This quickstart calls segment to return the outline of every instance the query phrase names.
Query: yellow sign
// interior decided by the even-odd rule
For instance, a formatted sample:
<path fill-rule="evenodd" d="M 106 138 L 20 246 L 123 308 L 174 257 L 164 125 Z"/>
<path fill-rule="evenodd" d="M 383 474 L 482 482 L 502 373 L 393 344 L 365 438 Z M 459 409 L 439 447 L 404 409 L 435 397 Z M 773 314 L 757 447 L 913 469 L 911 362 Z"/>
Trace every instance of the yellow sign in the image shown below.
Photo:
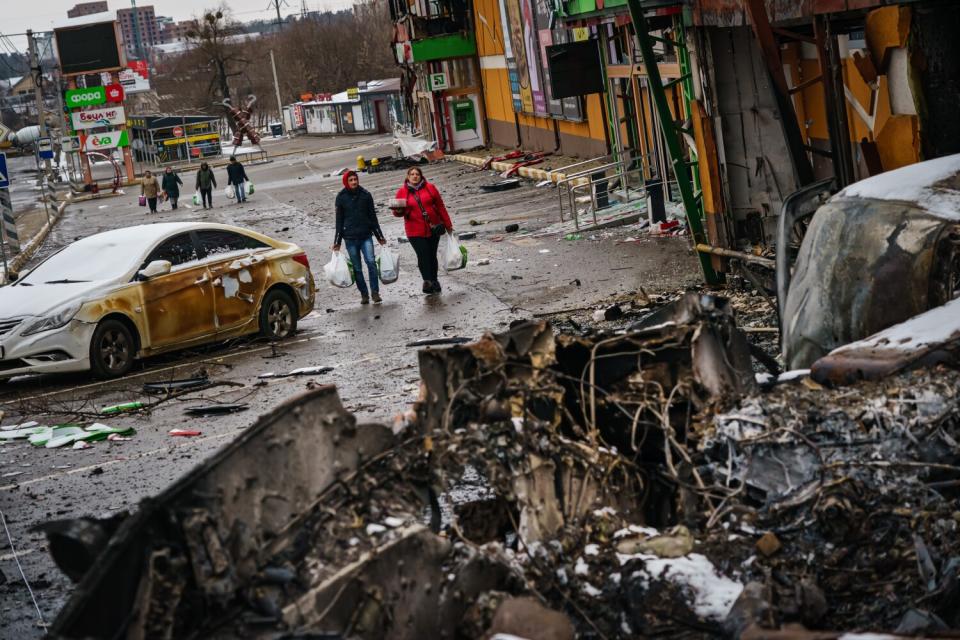
<path fill-rule="evenodd" d="M 359 99 L 359 88 L 347 88 L 347 99 L 352 100 Z"/>
<path fill-rule="evenodd" d="M 579 42 L 584 41 L 588 39 L 590 34 L 589 28 L 574 28 L 573 31 L 574 41 Z"/>
<path fill-rule="evenodd" d="M 204 135 L 191 136 L 188 142 L 192 144 L 200 141 L 209 140 L 215 140 L 219 139 L 219 134 L 208 134 Z M 172 146 L 184 143 L 184 138 L 176 138 L 163 141 L 164 146 Z"/>

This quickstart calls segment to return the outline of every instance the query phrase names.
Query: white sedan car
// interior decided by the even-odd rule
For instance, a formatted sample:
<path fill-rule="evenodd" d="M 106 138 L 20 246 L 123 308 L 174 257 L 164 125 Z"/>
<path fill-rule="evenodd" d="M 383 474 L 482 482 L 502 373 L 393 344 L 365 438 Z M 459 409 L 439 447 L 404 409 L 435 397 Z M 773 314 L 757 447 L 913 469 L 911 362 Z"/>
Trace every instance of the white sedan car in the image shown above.
<path fill-rule="evenodd" d="M 294 334 L 298 320 L 314 309 L 314 282 L 305 252 L 295 245 L 269 238 L 252 231 L 225 225 L 192 223 L 160 223 L 112 230 L 84 238 L 55 253 L 9 286 L 0 287 L 0 380 L 24 374 L 91 370 L 100 377 L 120 377 L 130 370 L 136 358 L 258 332 L 274 340 Z"/>

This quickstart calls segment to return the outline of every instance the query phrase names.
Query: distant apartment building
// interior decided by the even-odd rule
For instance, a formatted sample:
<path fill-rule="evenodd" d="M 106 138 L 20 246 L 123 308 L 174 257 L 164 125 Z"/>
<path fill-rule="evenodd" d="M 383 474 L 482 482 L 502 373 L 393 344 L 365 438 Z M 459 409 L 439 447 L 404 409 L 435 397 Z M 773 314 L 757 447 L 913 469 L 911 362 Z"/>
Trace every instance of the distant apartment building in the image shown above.
<path fill-rule="evenodd" d="M 172 43 L 183 42 L 187 40 L 187 34 L 192 30 L 196 29 L 197 25 L 196 20 L 184 20 L 184 21 L 164 23 L 162 31 L 163 43 Z"/>
<path fill-rule="evenodd" d="M 77 4 L 67 12 L 68 18 L 74 18 L 108 11 L 108 5 L 106 1 L 97 1 L 95 2 L 86 2 Z"/>
<path fill-rule="evenodd" d="M 142 47 L 143 55 L 147 55 L 149 50 L 155 45 L 163 43 L 163 39 L 153 5 L 147 5 L 135 9 L 129 8 L 117 10 L 117 19 L 120 24 L 125 47 L 128 57 L 139 58 L 137 46 L 138 40 L 137 35 L 139 35 L 139 42 Z M 136 20 L 134 12 L 136 10 Z"/>

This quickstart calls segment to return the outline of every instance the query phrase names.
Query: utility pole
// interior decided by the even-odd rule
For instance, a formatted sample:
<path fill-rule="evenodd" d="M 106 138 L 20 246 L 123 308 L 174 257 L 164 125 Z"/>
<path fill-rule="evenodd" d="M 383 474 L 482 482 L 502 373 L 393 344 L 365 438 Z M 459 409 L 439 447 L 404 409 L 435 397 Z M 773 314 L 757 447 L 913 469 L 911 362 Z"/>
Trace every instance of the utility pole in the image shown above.
<path fill-rule="evenodd" d="M 48 131 L 44 117 L 45 111 L 43 100 L 42 88 L 43 74 L 32 30 L 28 29 L 26 32 L 28 42 L 28 46 L 30 70 L 35 87 L 34 90 L 40 136 L 42 138 L 48 137 Z M 50 169 L 50 158 L 44 160 L 45 172 L 49 173 Z"/>
<path fill-rule="evenodd" d="M 286 0 L 271 0 L 268 4 L 268 8 L 275 8 L 277 16 L 277 21 L 278 31 L 282 30 L 283 23 L 281 17 L 280 10 L 281 4 L 287 5 Z"/>
<path fill-rule="evenodd" d="M 272 67 L 275 90 L 278 107 L 279 120 L 283 123 L 283 110 L 281 96 L 278 83 L 278 79 L 275 62 L 274 52 L 271 48 L 270 53 L 270 58 Z"/>

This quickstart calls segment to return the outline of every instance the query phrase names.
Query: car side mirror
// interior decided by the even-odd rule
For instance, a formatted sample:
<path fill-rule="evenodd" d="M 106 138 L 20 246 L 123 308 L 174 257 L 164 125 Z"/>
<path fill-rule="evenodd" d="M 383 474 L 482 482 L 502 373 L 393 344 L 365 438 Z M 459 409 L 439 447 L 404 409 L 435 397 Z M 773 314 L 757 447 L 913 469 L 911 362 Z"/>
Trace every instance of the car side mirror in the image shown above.
<path fill-rule="evenodd" d="M 167 274 L 171 271 L 172 265 L 170 261 L 164 260 L 156 260 L 151 262 L 143 269 L 138 272 L 139 277 L 144 280 Z"/>

